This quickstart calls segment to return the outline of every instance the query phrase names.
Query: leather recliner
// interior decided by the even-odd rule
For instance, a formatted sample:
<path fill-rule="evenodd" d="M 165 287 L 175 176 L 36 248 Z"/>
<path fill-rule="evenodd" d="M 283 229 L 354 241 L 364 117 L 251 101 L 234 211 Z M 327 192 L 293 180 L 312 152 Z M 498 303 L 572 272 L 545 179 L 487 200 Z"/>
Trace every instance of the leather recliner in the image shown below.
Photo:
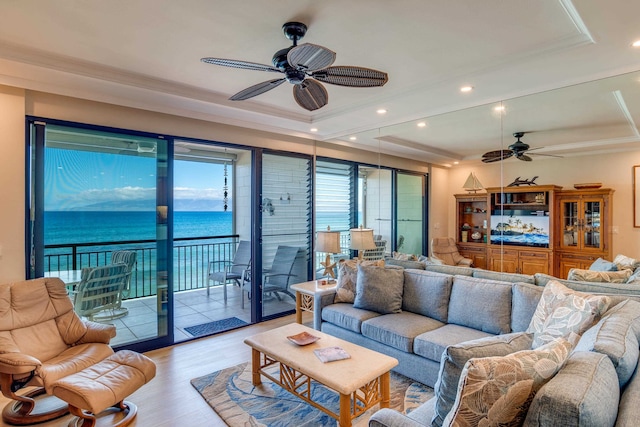
<path fill-rule="evenodd" d="M 100 362 L 114 353 L 108 342 L 116 335 L 115 326 L 84 321 L 76 314 L 63 282 L 57 278 L 44 278 L 0 285 L 0 388 L 3 395 L 12 400 L 3 410 L 2 418 L 6 423 L 22 425 L 43 422 L 68 413 L 67 405 L 41 412 L 36 409 L 36 397 L 45 394 L 51 394 L 51 387 L 56 381 Z M 38 388 L 20 396 L 16 391 L 29 386 Z"/>
<path fill-rule="evenodd" d="M 431 240 L 431 256 L 443 262 L 445 265 L 462 266 L 473 266 L 471 259 L 463 257 L 458 251 L 458 249 L 453 238 L 447 237 L 437 237 Z"/>

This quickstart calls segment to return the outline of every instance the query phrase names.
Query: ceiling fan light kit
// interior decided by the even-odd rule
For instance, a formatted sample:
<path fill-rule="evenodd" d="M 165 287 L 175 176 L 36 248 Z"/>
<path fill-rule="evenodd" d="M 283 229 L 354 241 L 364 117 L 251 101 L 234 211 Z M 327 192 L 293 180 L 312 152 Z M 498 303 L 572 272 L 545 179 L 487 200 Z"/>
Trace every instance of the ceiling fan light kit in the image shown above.
<path fill-rule="evenodd" d="M 335 85 L 351 87 L 372 87 L 383 86 L 388 80 L 387 73 L 372 69 L 354 66 L 331 66 L 336 58 L 336 53 L 322 46 L 306 43 L 298 46 L 297 42 L 306 34 L 307 26 L 299 22 L 288 22 L 283 25 L 283 32 L 288 39 L 293 41 L 292 46 L 278 51 L 273 55 L 272 62 L 273 66 L 245 61 L 207 57 L 201 59 L 201 61 L 210 64 L 250 70 L 283 73 L 284 77 L 259 83 L 243 90 L 230 97 L 230 100 L 237 101 L 249 99 L 266 92 L 279 86 L 286 81 L 294 85 L 293 90 L 293 95 L 298 105 L 307 110 L 313 111 L 322 107 L 328 103 L 328 94 L 321 82 Z"/>

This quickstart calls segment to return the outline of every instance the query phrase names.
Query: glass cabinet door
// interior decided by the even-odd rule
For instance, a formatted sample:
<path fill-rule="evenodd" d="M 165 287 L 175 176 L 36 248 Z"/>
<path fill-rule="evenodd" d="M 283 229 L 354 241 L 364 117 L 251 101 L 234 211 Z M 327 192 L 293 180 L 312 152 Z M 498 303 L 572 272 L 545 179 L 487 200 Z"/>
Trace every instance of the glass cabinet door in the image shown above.
<path fill-rule="evenodd" d="M 568 200 L 562 202 L 562 229 L 563 233 L 561 243 L 561 247 L 574 248 L 578 246 L 580 236 L 579 231 L 580 221 L 578 211 L 578 200 Z"/>
<path fill-rule="evenodd" d="M 583 218 L 581 222 L 581 228 L 584 248 L 599 249 L 601 248 L 601 220 L 602 200 L 585 200 L 583 203 Z"/>

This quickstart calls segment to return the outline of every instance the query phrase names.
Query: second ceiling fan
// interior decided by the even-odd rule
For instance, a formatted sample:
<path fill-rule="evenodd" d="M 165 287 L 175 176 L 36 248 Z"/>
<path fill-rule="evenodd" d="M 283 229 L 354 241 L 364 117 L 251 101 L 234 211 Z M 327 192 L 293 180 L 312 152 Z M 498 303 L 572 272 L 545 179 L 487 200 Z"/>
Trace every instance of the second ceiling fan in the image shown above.
<path fill-rule="evenodd" d="M 544 147 L 539 147 L 531 149 L 529 145 L 520 140 L 526 132 L 516 132 L 512 134 L 517 140 L 505 150 L 497 150 L 484 153 L 482 157 L 482 162 L 487 163 L 495 162 L 507 159 L 514 156 L 519 160 L 526 161 L 532 161 L 532 158 L 527 154 L 533 155 L 553 157 L 561 157 L 561 156 L 539 153 L 529 153 L 531 151 L 543 148 Z"/>

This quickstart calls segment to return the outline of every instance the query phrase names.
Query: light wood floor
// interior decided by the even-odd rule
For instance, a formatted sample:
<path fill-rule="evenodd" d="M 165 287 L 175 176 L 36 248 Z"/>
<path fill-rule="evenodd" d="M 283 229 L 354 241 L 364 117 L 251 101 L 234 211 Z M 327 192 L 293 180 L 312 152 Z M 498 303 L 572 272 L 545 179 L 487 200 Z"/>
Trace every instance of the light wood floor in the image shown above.
<path fill-rule="evenodd" d="M 157 373 L 154 379 L 126 399 L 138 405 L 138 414 L 136 419 L 131 425 L 142 427 L 174 427 L 183 425 L 194 426 L 226 426 L 190 384 L 191 379 L 250 360 L 251 354 L 250 348 L 243 342 L 245 338 L 254 334 L 290 323 L 295 322 L 295 314 L 250 326 L 218 335 L 144 353 L 156 363 Z M 67 416 L 53 421 L 36 425 L 43 427 L 56 427 L 67 426 L 71 416 Z M 312 314 L 304 313 L 303 322 L 309 325 L 312 321 Z M 0 407 L 4 407 L 9 400 L 0 394 Z"/>

